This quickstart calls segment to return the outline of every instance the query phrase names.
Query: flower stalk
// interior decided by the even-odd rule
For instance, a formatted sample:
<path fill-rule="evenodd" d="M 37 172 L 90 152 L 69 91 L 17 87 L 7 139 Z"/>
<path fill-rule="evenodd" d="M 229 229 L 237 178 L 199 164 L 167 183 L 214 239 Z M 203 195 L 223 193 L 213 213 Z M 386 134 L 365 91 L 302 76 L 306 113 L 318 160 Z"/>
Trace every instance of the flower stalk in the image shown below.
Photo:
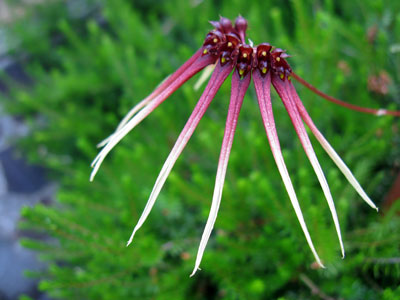
<path fill-rule="evenodd" d="M 233 71 L 231 82 L 231 95 L 218 165 L 211 208 L 200 243 L 192 275 L 198 270 L 208 241 L 215 223 L 220 205 L 227 167 L 240 112 L 246 91 L 253 80 L 263 123 L 274 159 L 306 240 L 316 261 L 320 267 L 324 266 L 314 246 L 304 218 L 282 154 L 273 114 L 270 92 L 271 86 L 276 90 L 287 111 L 304 150 L 316 174 L 329 207 L 337 234 L 343 258 L 345 253 L 339 222 L 334 203 L 328 184 L 307 133 L 304 123 L 308 126 L 318 141 L 360 196 L 371 207 L 378 210 L 349 169 L 315 125 L 299 97 L 292 82 L 292 78 L 327 100 L 356 111 L 378 115 L 387 115 L 400 116 L 400 112 L 381 109 L 363 108 L 332 97 L 320 91 L 294 73 L 286 60 L 289 56 L 285 51 L 265 43 L 255 46 L 246 44 L 247 21 L 239 15 L 233 26 L 230 20 L 222 17 L 217 21 L 210 22 L 214 29 L 207 34 L 202 47 L 174 73 L 168 77 L 148 96 L 130 110 L 113 133 L 98 146 L 103 147 L 92 163 L 93 170 L 90 177 L 92 181 L 107 155 L 119 142 L 126 135 L 190 78 L 205 68 L 210 70 L 215 67 L 205 89 L 166 160 L 159 174 L 144 210 L 126 245 L 131 243 L 136 232 L 145 222 L 163 186 L 175 163 L 187 144 L 193 133 L 222 84 Z"/>

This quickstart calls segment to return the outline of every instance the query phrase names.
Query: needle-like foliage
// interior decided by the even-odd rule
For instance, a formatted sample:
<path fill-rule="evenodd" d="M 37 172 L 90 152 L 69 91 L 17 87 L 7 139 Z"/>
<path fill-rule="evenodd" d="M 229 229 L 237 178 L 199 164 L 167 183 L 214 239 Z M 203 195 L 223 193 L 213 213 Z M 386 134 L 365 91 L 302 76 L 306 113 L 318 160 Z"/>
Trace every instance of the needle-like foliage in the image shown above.
<path fill-rule="evenodd" d="M 121 139 L 145 118 L 187 80 L 207 66 L 216 64 L 210 80 L 162 168 L 142 214 L 129 239 L 127 245 L 131 243 L 135 234 L 147 218 L 169 174 L 221 85 L 233 69 L 231 98 L 218 167 L 212 204 L 209 216 L 200 244 L 192 277 L 198 269 L 218 213 L 222 196 L 224 182 L 234 135 L 242 102 L 253 75 L 262 118 L 274 157 L 279 171 L 306 239 L 318 265 L 324 267 L 315 249 L 283 158 L 273 116 L 270 95 L 270 84 L 275 88 L 287 111 L 306 154 L 317 176 L 328 204 L 336 230 L 343 259 L 345 252 L 339 222 L 334 202 L 326 178 L 317 158 L 303 122 L 306 123 L 345 176 L 364 200 L 374 209 L 378 209 L 362 188 L 354 176 L 313 123 L 299 97 L 292 82 L 293 77 L 317 94 L 335 103 L 358 111 L 382 115 L 399 115 L 398 111 L 367 109 L 354 106 L 324 94 L 293 73 L 286 59 L 289 57 L 283 49 L 273 47 L 266 43 L 255 46 L 246 44 L 247 21 L 239 15 L 233 26 L 229 19 L 221 17 L 219 21 L 210 21 L 214 29 L 207 34 L 203 46 L 185 63 L 154 90 L 150 95 L 131 110 L 121 122 L 114 133 L 100 144 L 103 148 L 92 163 L 93 170 L 89 180 L 93 179 L 105 157 Z"/>

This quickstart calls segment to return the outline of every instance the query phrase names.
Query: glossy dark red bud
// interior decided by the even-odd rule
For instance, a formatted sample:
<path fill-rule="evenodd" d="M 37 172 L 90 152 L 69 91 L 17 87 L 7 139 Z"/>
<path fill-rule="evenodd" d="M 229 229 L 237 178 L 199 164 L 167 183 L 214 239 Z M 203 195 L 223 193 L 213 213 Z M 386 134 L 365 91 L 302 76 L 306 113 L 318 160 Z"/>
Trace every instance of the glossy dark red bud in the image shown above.
<path fill-rule="evenodd" d="M 235 23 L 235 29 L 238 31 L 246 31 L 248 26 L 247 20 L 240 15 L 236 18 Z"/>
<path fill-rule="evenodd" d="M 222 31 L 222 28 L 220 22 L 216 21 L 209 21 L 210 24 L 216 29 L 220 31 Z"/>
<path fill-rule="evenodd" d="M 242 43 L 245 43 L 245 35 L 248 25 L 247 20 L 241 16 L 239 15 L 240 16 L 236 18 L 235 23 L 235 30 L 239 33 Z"/>
<path fill-rule="evenodd" d="M 230 20 L 226 18 L 221 16 L 219 22 L 224 33 L 231 33 L 233 29 L 232 23 L 231 20 Z"/>

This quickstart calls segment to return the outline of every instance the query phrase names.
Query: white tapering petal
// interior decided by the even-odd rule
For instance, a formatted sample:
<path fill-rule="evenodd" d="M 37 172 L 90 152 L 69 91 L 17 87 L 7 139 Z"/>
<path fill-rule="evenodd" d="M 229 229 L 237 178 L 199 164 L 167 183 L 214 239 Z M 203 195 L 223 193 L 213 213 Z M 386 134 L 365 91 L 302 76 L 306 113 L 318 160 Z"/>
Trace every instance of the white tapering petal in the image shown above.
<path fill-rule="evenodd" d="M 306 238 L 308 244 L 317 262 L 321 267 L 325 268 L 320 259 L 316 251 L 307 228 L 299 203 L 292 184 L 289 175 L 280 149 L 275 146 L 271 145 L 271 149 L 281 176 L 293 207 L 302 229 Z"/>
<path fill-rule="evenodd" d="M 190 276 L 191 278 L 199 268 L 205 249 L 209 239 L 216 220 L 221 200 L 223 187 L 231 149 L 238 118 L 243 101 L 244 96 L 250 82 L 251 77 L 248 74 L 244 79 L 240 79 L 238 73 L 234 72 L 232 79 L 232 87 L 230 103 L 226 123 L 224 136 L 221 148 L 221 151 L 218 166 L 212 203 L 209 215 L 200 243 L 193 271 Z"/>
<path fill-rule="evenodd" d="M 89 180 L 92 181 L 101 164 L 107 155 L 123 137 L 127 134 L 164 101 L 177 89 L 190 78 L 215 60 L 212 56 L 201 56 L 202 51 L 200 48 L 192 57 L 173 74 L 157 87 L 155 91 L 139 104 L 125 119 L 121 128 L 111 135 L 107 143 L 93 161 L 91 165 L 93 169 Z M 133 114 L 138 110 L 140 106 L 144 106 L 137 114 Z"/>
<path fill-rule="evenodd" d="M 316 156 L 313 148 L 297 108 L 293 95 L 294 91 L 291 87 L 292 84 L 287 79 L 283 85 L 280 80 L 281 79 L 276 79 L 274 85 L 277 89 L 292 121 L 294 126 L 302 145 L 317 176 L 319 182 L 321 186 L 328 204 L 334 223 L 340 245 L 343 258 L 345 254 L 338 217 L 329 187 L 323 172 Z M 278 91 L 279 87 L 284 88 Z"/>
<path fill-rule="evenodd" d="M 132 241 L 134 236 L 137 231 L 143 224 L 147 218 L 160 192 L 178 157 L 182 151 L 186 144 L 188 139 L 189 139 L 191 134 L 189 133 L 176 143 L 174 147 L 163 166 L 156 181 L 147 203 L 142 214 L 129 239 L 127 243 L 127 247 Z M 187 129 L 191 131 L 195 129 L 189 128 Z"/>
<path fill-rule="evenodd" d="M 378 209 L 371 199 L 370 199 L 357 180 L 348 167 L 325 138 L 315 125 L 298 96 L 293 97 L 295 101 L 302 118 L 314 135 L 321 145 L 337 166 L 346 178 L 357 192 L 367 204 L 378 211 Z"/>
<path fill-rule="evenodd" d="M 90 176 L 90 181 L 94 181 L 93 180 L 97 172 L 105 158 L 112 149 L 134 128 L 144 119 L 150 114 L 159 103 L 155 99 L 153 102 L 144 108 L 138 113 L 126 124 L 120 130 L 113 134 L 108 142 L 105 146 L 99 153 L 93 161 L 91 165 L 93 169 Z"/>
<path fill-rule="evenodd" d="M 357 192 L 363 199 L 367 204 L 378 211 L 378 209 L 376 206 L 363 189 L 359 183 L 350 170 L 328 142 L 322 135 L 323 134 L 319 135 L 315 134 L 315 136 L 325 150 L 349 182 Z"/>
<path fill-rule="evenodd" d="M 270 98 L 270 73 L 266 74 L 266 78 L 262 78 L 258 71 L 254 73 L 254 81 L 261 113 L 264 125 L 270 145 L 272 152 L 280 174 L 299 222 L 305 236 L 308 244 L 318 264 L 323 268 L 325 268 L 320 259 L 316 251 L 314 246 L 303 216 L 298 200 L 287 170 L 281 150 L 278 135 L 276 129 Z"/>
<path fill-rule="evenodd" d="M 129 111 L 120 122 L 115 131 L 115 132 L 99 143 L 97 145 L 98 149 L 106 145 L 113 137 L 114 136 L 129 122 L 136 113 L 144 107 L 148 105 L 154 98 L 149 98 L 149 97 L 142 100 Z"/>
<path fill-rule="evenodd" d="M 105 139 L 98 144 L 97 145 L 98 149 L 106 145 L 111 139 L 113 135 L 114 135 L 124 127 L 138 111 L 149 104 L 155 98 L 163 91 L 160 89 L 166 85 L 171 83 L 171 79 L 174 79 L 176 76 L 169 75 L 161 82 L 149 96 L 142 100 L 132 108 L 131 109 L 123 118 L 118 125 L 115 131 L 115 132 Z M 183 72 L 179 72 L 177 75 L 181 74 Z M 183 65 L 187 68 L 188 66 Z"/>
<path fill-rule="evenodd" d="M 344 247 L 341 234 L 340 226 L 338 218 L 333 199 L 331 194 L 330 189 L 323 172 L 316 156 L 312 147 L 308 146 L 303 148 L 308 156 L 311 164 L 316 174 L 328 203 L 334 222 L 339 241 L 342 254 L 343 258 L 345 255 Z"/>
<path fill-rule="evenodd" d="M 208 103 L 199 103 L 198 110 L 195 109 L 188 121 L 186 125 L 170 153 L 161 170 L 157 178 L 147 203 L 141 216 L 131 235 L 127 244 L 128 245 L 131 243 L 134 236 L 138 229 L 142 226 L 149 214 L 163 186 L 175 163 L 177 159 L 183 150 L 194 131 L 197 126 L 207 107 Z"/>
<path fill-rule="evenodd" d="M 192 113 L 169 155 L 160 172 L 144 210 L 127 243 L 127 247 L 131 243 L 136 232 L 143 224 L 147 218 L 163 186 L 177 159 L 183 150 L 194 131 L 204 114 L 219 88 L 232 70 L 231 66 L 222 67 L 218 64 L 209 82 Z"/>
<path fill-rule="evenodd" d="M 195 266 L 190 276 L 190 277 L 194 276 L 194 275 L 199 268 L 204 252 L 210 236 L 216 220 L 221 200 L 223 187 L 224 183 L 226 170 L 228 161 L 226 157 L 226 161 L 218 168 L 213 197 L 212 204 L 206 226 L 202 236 L 197 255 L 196 259 Z"/>

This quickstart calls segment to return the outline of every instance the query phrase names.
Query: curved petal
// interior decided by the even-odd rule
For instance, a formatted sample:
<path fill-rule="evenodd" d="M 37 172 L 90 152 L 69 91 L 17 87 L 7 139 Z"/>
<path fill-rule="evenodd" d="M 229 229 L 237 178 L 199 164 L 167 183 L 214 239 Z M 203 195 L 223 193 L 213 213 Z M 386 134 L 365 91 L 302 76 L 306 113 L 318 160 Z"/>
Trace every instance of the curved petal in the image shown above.
<path fill-rule="evenodd" d="M 220 87 L 232 70 L 232 65 L 226 64 L 224 67 L 218 64 L 215 69 L 204 91 L 186 124 L 179 136 L 175 144 L 161 170 L 152 191 L 148 201 L 140 218 L 131 235 L 127 245 L 131 243 L 136 232 L 143 224 L 151 210 L 163 186 L 177 159 L 183 150 L 194 131 L 204 114 L 215 95 Z"/>
<path fill-rule="evenodd" d="M 98 170 L 101 164 L 110 151 L 117 145 L 117 143 L 135 127 L 174 92 L 184 83 L 193 76 L 206 66 L 214 62 L 215 58 L 209 55 L 198 58 L 198 59 L 187 69 L 171 84 L 168 86 L 146 106 L 141 110 L 127 123 L 123 126 L 120 130 L 113 134 L 111 138 L 105 146 L 99 153 L 93 161 L 91 165 L 93 169 L 90 176 L 90 181 L 92 181 Z"/>
<path fill-rule="evenodd" d="M 357 192 L 363 199 L 367 204 L 378 211 L 378 209 L 371 199 L 370 199 L 361 186 L 350 170 L 333 148 L 318 129 L 315 125 L 308 113 L 302 102 L 298 96 L 295 90 L 293 85 L 291 86 L 293 98 L 295 102 L 299 112 L 304 122 L 305 122 L 321 145 L 337 166 L 346 178 Z"/>
<path fill-rule="evenodd" d="M 315 172 L 322 188 L 330 209 L 340 244 L 342 255 L 343 258 L 345 254 L 338 218 L 335 207 L 329 187 L 320 165 L 314 151 L 301 118 L 297 109 L 297 107 L 293 99 L 292 91 L 290 79 L 281 80 L 277 75 L 273 75 L 272 82 L 283 103 L 291 119 L 297 134 Z"/>
<path fill-rule="evenodd" d="M 124 117 L 119 123 L 115 132 L 101 142 L 96 146 L 101 147 L 107 144 L 114 134 L 118 132 L 139 110 L 148 104 L 158 95 L 171 84 L 185 71 L 202 55 L 203 51 L 203 46 L 188 60 L 172 74 L 166 78 L 156 87 L 152 93 L 133 107 Z"/>
<path fill-rule="evenodd" d="M 292 204 L 308 244 L 318 264 L 324 268 L 324 267 L 316 251 L 309 233 L 294 189 L 287 170 L 281 150 L 274 119 L 270 95 L 270 89 L 271 81 L 269 72 L 263 77 L 258 70 L 253 72 L 254 82 L 263 123 L 265 128 L 272 152 L 279 171 Z"/>
<path fill-rule="evenodd" d="M 212 204 L 207 222 L 202 236 L 197 255 L 194 269 L 190 276 L 192 277 L 199 268 L 205 249 L 213 228 L 216 220 L 221 200 L 223 187 L 228 163 L 235 132 L 238 118 L 245 94 L 250 83 L 251 77 L 250 73 L 242 79 L 240 77 L 236 71 L 232 74 L 232 83 L 231 96 L 226 123 L 224 136 L 221 149 L 217 172 Z"/>

